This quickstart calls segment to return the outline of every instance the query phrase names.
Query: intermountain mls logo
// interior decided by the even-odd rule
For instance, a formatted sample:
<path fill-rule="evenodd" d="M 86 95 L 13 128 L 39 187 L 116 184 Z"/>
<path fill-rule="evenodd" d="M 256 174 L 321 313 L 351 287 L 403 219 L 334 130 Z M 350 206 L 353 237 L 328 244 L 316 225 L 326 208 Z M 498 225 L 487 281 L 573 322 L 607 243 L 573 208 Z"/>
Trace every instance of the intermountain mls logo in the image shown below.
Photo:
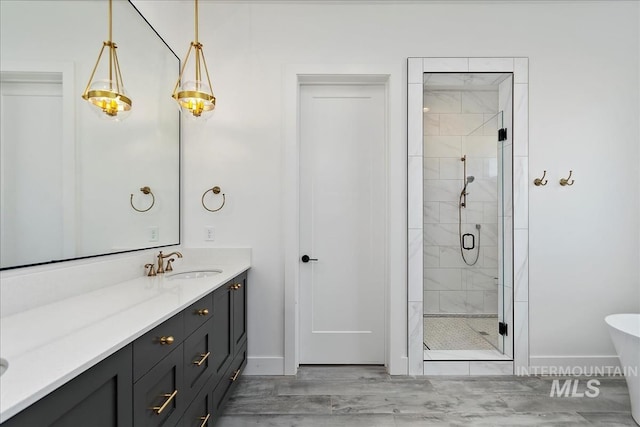
<path fill-rule="evenodd" d="M 554 378 L 552 382 L 549 397 L 571 397 L 578 398 L 583 397 L 594 398 L 599 396 L 600 392 L 600 379 L 583 377 L 610 377 L 615 376 L 620 377 L 625 376 L 629 377 L 638 375 L 638 367 L 600 366 L 602 367 L 582 367 L 578 366 L 570 367 L 544 366 L 540 367 L 517 368 L 517 375 L 526 376 L 538 376 L 565 377 L 563 378 Z"/>
<path fill-rule="evenodd" d="M 585 397 L 593 398 L 597 397 L 600 393 L 599 387 L 600 381 L 596 379 L 590 379 L 586 381 L 586 390 L 582 391 L 579 391 L 580 387 L 580 379 L 565 379 L 564 384 L 560 385 L 562 380 L 558 379 L 554 379 L 551 386 L 550 397 Z"/>

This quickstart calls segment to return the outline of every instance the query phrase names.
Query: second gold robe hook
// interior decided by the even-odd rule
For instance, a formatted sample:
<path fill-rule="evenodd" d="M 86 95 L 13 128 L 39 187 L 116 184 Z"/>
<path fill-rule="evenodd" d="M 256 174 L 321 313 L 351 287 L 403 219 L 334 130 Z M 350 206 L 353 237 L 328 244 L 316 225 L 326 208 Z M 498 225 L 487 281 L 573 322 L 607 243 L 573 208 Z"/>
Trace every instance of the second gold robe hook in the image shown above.
<path fill-rule="evenodd" d="M 566 178 L 561 178 L 559 182 L 561 186 L 571 186 L 573 185 L 575 180 L 571 180 L 569 183 L 569 179 L 570 179 L 572 175 L 572 171 L 570 170 L 569 176 Z"/>

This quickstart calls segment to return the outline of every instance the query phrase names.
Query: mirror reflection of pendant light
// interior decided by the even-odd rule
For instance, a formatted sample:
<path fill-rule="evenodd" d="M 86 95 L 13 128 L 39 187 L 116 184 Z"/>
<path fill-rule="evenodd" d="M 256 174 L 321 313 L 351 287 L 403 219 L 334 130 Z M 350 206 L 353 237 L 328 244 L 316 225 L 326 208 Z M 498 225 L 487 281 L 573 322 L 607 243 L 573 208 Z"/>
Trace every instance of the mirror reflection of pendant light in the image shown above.
<path fill-rule="evenodd" d="M 204 113 L 214 110 L 216 98 L 213 94 L 212 87 L 201 43 L 198 40 L 198 0 L 195 0 L 195 39 L 191 43 L 183 63 L 178 80 L 176 83 L 172 96 L 177 101 L 182 112 L 186 114 L 190 114 L 195 118 L 202 117 L 202 113 Z M 191 81 L 182 82 L 184 72 L 192 51 L 194 52 L 195 70 L 195 79 Z M 201 71 L 203 65 L 207 80 L 206 82 L 201 80 Z M 209 115 L 205 114 L 203 118 L 208 118 Z"/>
<path fill-rule="evenodd" d="M 88 101 L 102 117 L 113 120 L 121 120 L 127 117 L 130 112 L 132 105 L 131 99 L 126 95 L 123 83 L 116 51 L 117 46 L 112 40 L 112 0 L 109 0 L 109 19 L 108 23 L 109 29 L 108 36 L 108 41 L 104 41 L 97 60 L 84 93 L 82 94 L 82 98 Z M 109 61 L 108 78 L 103 80 L 93 80 L 101 59 L 106 47 L 108 47 L 109 55 Z"/>

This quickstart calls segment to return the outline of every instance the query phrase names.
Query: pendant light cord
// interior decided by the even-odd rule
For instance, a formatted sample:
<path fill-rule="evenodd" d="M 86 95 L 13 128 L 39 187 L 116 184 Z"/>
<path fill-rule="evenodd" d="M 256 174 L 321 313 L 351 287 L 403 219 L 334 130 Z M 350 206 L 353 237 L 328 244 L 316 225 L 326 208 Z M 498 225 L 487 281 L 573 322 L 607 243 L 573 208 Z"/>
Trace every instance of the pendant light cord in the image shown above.
<path fill-rule="evenodd" d="M 109 10 L 108 29 L 108 38 L 109 42 L 112 42 L 112 0 L 109 0 Z"/>
<path fill-rule="evenodd" d="M 195 26 L 194 24 L 195 32 L 195 42 L 197 45 L 198 41 L 198 0 L 195 0 Z"/>
<path fill-rule="evenodd" d="M 109 85 L 111 90 L 113 90 L 113 84 L 112 86 L 113 76 L 112 74 L 113 64 L 114 48 L 112 38 L 112 0 L 109 0 L 109 14 L 108 25 L 109 59 Z M 117 89 L 119 92 L 119 87 Z"/>

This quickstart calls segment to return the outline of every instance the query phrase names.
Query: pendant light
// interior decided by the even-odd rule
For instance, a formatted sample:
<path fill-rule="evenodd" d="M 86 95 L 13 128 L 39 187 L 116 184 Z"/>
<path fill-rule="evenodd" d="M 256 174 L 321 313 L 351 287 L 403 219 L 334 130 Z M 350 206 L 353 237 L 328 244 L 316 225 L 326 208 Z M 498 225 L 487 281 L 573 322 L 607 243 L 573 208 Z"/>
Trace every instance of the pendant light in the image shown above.
<path fill-rule="evenodd" d="M 201 43 L 198 40 L 198 0 L 195 0 L 195 39 L 191 43 L 183 63 L 178 80 L 176 83 L 172 96 L 177 101 L 180 108 L 183 113 L 192 115 L 195 118 L 202 117 L 202 113 L 205 113 L 214 110 L 216 98 L 213 94 L 212 87 Z M 190 81 L 182 82 L 185 69 L 192 51 L 194 52 L 195 72 L 195 79 Z M 202 81 L 202 66 L 206 75 L 206 82 Z M 205 114 L 204 116 L 205 120 L 209 115 Z"/>
<path fill-rule="evenodd" d="M 121 120 L 127 117 L 130 112 L 132 105 L 131 99 L 126 95 L 123 83 L 116 51 L 117 46 L 112 40 L 112 0 L 109 0 L 108 41 L 104 41 L 97 60 L 90 77 L 89 81 L 83 94 L 82 98 L 88 101 L 103 118 L 114 120 Z M 108 50 L 109 61 L 108 68 L 108 79 L 92 81 L 106 47 Z"/>

